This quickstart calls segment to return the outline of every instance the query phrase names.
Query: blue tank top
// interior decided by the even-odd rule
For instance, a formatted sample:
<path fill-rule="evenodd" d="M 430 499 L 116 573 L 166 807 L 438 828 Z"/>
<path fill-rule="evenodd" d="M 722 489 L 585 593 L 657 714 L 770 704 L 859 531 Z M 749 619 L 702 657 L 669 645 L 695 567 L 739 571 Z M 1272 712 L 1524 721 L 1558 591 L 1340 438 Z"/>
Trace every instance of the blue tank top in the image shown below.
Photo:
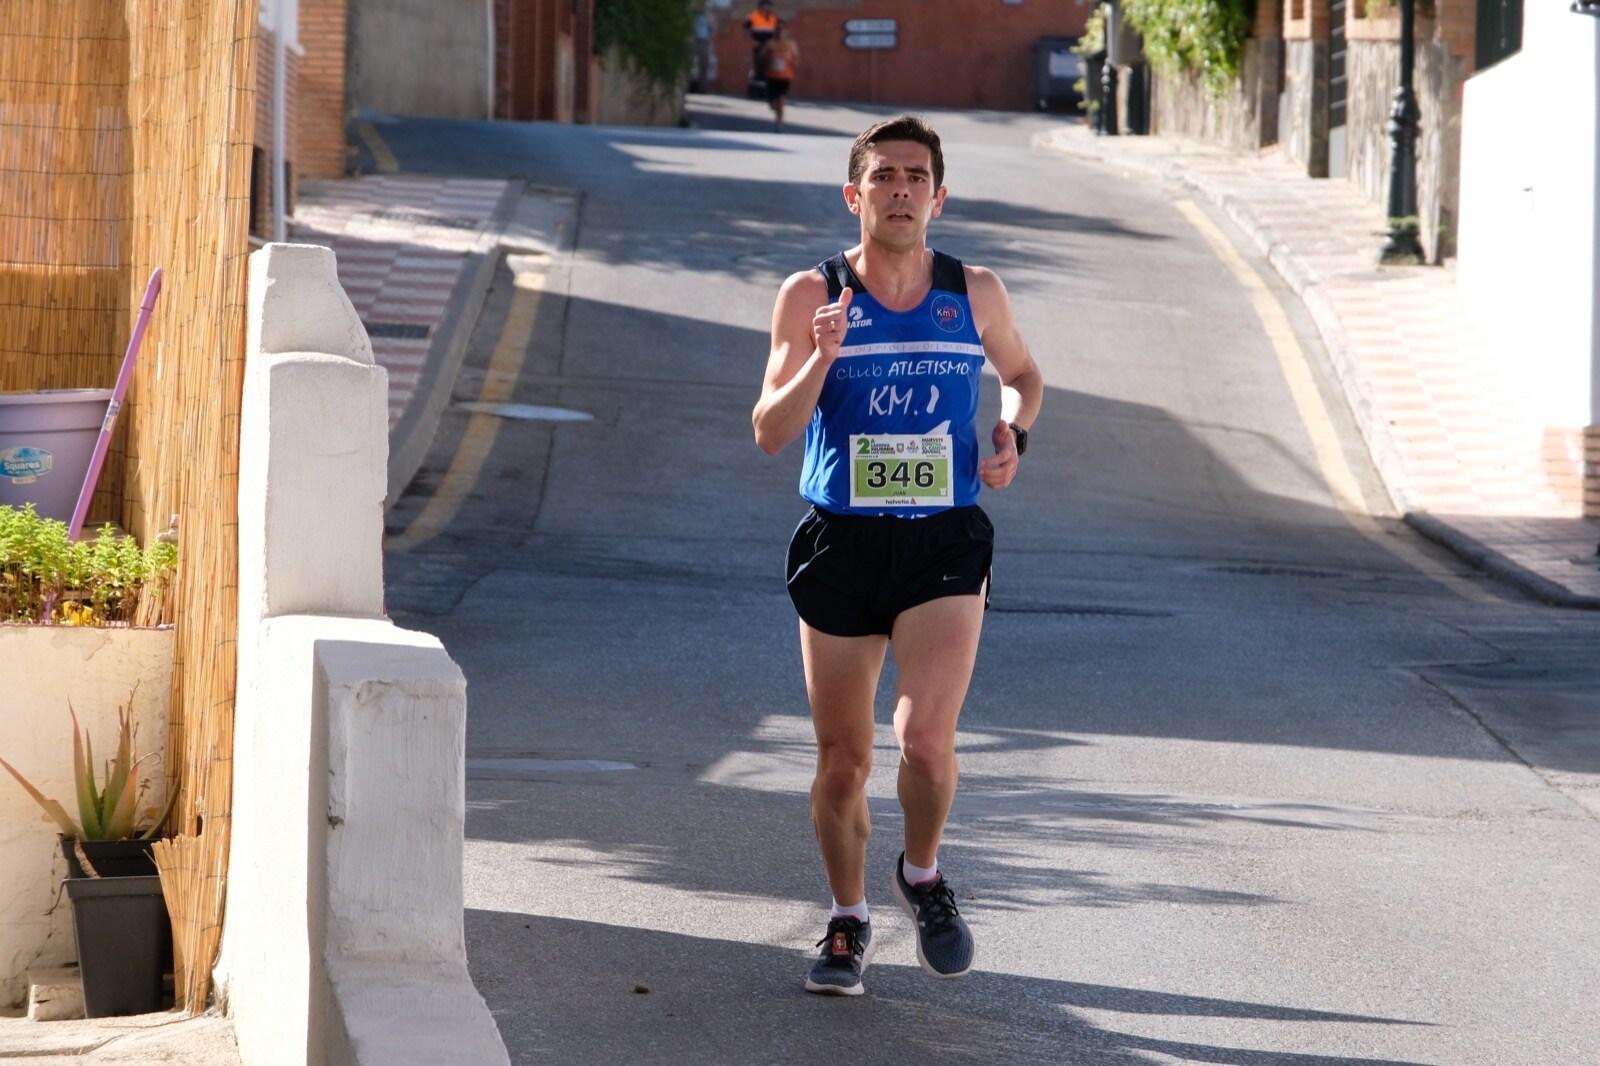
<path fill-rule="evenodd" d="M 962 262 L 935 250 L 932 288 L 921 304 L 909 312 L 888 311 L 867 292 L 842 253 L 816 267 L 826 277 L 830 300 L 837 300 L 845 285 L 853 290 L 846 338 L 825 382 L 807 430 L 800 494 L 816 506 L 838 513 L 919 517 L 977 503 L 979 445 L 975 426 L 984 353 L 971 313 Z"/>

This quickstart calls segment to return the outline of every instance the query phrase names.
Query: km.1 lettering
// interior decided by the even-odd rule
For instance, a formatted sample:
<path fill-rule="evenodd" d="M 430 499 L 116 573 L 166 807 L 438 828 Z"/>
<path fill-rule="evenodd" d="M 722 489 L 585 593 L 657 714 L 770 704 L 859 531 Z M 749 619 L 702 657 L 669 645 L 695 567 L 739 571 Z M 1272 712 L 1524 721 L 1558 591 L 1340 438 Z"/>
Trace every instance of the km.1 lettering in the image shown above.
<path fill-rule="evenodd" d="M 913 390 L 908 389 L 902 394 L 896 385 L 873 388 L 869 400 L 869 414 L 876 416 L 886 416 L 898 409 L 909 415 Z"/>

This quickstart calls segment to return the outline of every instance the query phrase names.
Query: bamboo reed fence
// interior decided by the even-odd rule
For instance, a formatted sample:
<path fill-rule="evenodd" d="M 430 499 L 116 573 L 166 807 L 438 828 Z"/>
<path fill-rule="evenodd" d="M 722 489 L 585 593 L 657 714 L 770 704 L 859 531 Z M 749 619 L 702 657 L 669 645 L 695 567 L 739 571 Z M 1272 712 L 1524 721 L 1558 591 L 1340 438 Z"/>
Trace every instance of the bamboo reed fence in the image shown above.
<path fill-rule="evenodd" d="M 180 546 L 175 664 L 166 768 L 179 797 L 170 828 L 178 835 L 158 848 L 158 862 L 175 928 L 179 1008 L 205 1010 L 221 932 L 231 811 L 236 632 L 238 423 L 243 372 L 249 178 L 255 109 L 257 0 L 5 0 L 0 26 L 0 390 L 112 386 L 148 273 L 162 266 L 165 282 L 90 517 L 112 518 L 146 544 L 176 519 Z"/>

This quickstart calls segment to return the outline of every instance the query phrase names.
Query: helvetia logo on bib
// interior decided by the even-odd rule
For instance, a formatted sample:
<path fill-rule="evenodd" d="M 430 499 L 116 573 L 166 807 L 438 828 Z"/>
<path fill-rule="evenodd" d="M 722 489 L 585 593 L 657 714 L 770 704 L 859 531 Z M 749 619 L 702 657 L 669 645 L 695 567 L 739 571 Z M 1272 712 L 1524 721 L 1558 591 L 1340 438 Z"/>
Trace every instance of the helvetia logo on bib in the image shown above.
<path fill-rule="evenodd" d="M 941 294 L 931 304 L 931 313 L 936 326 L 947 332 L 955 332 L 961 330 L 963 323 L 963 314 L 959 301 L 951 295 Z"/>

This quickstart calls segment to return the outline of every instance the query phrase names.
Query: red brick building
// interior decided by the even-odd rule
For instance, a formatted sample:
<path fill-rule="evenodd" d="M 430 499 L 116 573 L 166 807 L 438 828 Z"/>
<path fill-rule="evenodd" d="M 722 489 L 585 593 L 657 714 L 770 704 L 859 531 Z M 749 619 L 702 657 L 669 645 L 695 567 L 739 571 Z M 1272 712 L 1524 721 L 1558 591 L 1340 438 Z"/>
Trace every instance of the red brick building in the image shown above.
<path fill-rule="evenodd" d="M 776 10 L 802 51 L 792 94 L 799 99 L 889 103 L 911 106 L 1020 110 L 1036 108 L 1034 44 L 1041 37 L 1080 36 L 1092 6 L 1087 0 L 833 0 L 776 0 Z M 750 67 L 751 43 L 741 21 L 756 5 L 742 1 L 717 14 L 716 48 L 718 76 L 709 87 L 714 92 L 743 93 Z M 893 20 L 892 48 L 852 48 L 847 42 L 846 22 Z"/>

